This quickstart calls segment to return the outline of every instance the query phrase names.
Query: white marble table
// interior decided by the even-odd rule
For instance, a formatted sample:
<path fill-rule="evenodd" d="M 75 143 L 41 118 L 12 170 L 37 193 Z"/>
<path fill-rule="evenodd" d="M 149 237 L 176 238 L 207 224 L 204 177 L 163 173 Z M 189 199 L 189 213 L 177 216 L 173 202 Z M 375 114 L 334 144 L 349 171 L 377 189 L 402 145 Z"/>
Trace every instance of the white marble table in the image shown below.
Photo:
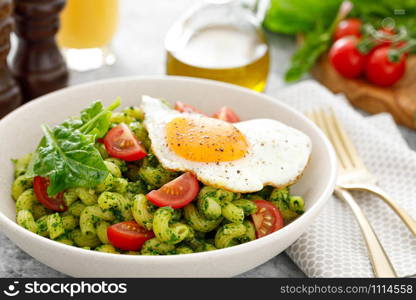
<path fill-rule="evenodd" d="M 151 75 L 164 74 L 165 70 L 164 64 L 165 60 L 163 45 L 163 39 L 167 30 L 174 20 L 186 9 L 201 0 L 120 0 L 121 6 L 120 28 L 114 40 L 113 47 L 114 51 L 117 56 L 117 62 L 113 66 L 94 71 L 82 73 L 71 73 L 71 85 L 104 78 L 137 75 Z M 37 261 L 22 251 L 0 232 L 0 277 L 64 277 L 65 275 L 56 271 Z M 295 46 L 292 38 L 269 34 L 269 39 L 272 51 L 272 64 L 270 77 L 266 93 L 272 95 L 285 84 L 282 80 L 282 75 L 287 66 L 291 54 Z M 242 277 L 305 277 L 304 273 L 290 260 L 286 254 L 281 254 L 260 266 L 239 276 Z M 416 150 L 416 133 L 401 127 L 402 133 L 412 148 Z"/>

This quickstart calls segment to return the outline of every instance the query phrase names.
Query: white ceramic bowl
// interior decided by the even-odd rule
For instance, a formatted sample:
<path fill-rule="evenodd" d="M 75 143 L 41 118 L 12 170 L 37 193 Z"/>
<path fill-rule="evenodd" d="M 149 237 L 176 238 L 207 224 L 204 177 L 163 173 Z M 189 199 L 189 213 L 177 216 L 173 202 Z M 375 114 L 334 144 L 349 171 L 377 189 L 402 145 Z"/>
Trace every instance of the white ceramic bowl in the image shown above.
<path fill-rule="evenodd" d="M 335 155 L 328 141 L 319 129 L 300 113 L 281 102 L 268 96 L 235 86 L 212 81 L 177 77 L 137 77 L 105 80 L 67 88 L 44 96 L 21 107 L 0 121 L 0 229 L 23 250 L 38 260 L 55 269 L 72 276 L 85 277 L 226 277 L 240 274 L 265 262 L 284 250 L 296 240 L 313 223 L 329 197 L 333 192 L 337 171 Z M 69 116 L 78 115 L 80 111 L 94 100 L 99 99 L 108 104 L 118 96 L 122 98 L 122 106 L 138 105 L 143 94 L 167 99 L 172 102 L 178 100 L 191 104 L 208 113 L 212 113 L 222 105 L 233 107 L 243 120 L 255 118 L 271 118 L 281 121 L 306 133 L 312 140 L 313 150 L 311 160 L 302 178 L 293 188 L 293 192 L 304 197 L 306 204 L 306 212 L 299 218 L 279 231 L 257 240 L 233 247 L 209 252 L 182 255 L 164 256 L 137 256 L 109 254 L 89 251 L 55 242 L 26 230 L 15 223 L 15 203 L 9 194 L 13 180 L 13 167 L 11 160 L 34 150 L 42 136 L 40 127 L 41 123 L 58 124 Z"/>

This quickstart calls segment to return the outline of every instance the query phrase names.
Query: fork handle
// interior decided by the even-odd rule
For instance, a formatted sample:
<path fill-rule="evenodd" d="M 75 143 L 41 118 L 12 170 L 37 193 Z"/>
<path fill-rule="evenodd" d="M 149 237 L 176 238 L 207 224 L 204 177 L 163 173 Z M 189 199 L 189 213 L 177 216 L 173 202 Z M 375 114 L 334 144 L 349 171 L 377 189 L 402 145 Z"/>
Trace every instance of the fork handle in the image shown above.
<path fill-rule="evenodd" d="M 359 225 L 368 250 L 369 255 L 375 276 L 376 277 L 398 277 L 385 251 L 372 227 L 361 209 L 349 192 L 341 188 L 335 188 L 335 194 L 347 202 L 351 209 Z"/>
<path fill-rule="evenodd" d="M 414 219 L 410 215 L 406 213 L 404 209 L 399 206 L 386 192 L 379 187 L 374 185 L 360 184 L 343 184 L 342 187 L 347 190 L 357 190 L 370 192 L 378 196 L 393 209 L 393 210 L 402 220 L 412 233 L 416 236 L 416 223 Z"/>

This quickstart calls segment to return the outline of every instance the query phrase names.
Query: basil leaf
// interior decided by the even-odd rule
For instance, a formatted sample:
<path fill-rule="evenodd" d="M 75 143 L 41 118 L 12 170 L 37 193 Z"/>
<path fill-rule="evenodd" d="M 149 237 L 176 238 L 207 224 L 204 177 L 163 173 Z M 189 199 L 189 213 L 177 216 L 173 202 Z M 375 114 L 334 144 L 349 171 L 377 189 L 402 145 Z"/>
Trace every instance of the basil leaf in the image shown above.
<path fill-rule="evenodd" d="M 329 0 L 325 1 L 319 0 L 271 0 L 262 25 L 269 31 L 287 34 L 292 34 L 307 33 L 314 29 L 318 19 L 325 26 L 329 26 L 334 17 L 339 6 L 342 0 Z"/>
<path fill-rule="evenodd" d="M 301 34 L 305 36 L 304 42 L 292 57 L 291 65 L 285 76 L 286 81 L 294 81 L 300 79 L 303 74 L 310 70 L 321 54 L 328 50 L 331 45 L 331 38 L 333 31 L 336 18 L 337 11 L 343 0 L 332 0 L 328 1 L 316 0 L 271 0 L 262 25 L 268 30 L 273 32 L 287 34 Z M 415 0 L 402 0 L 398 1 L 384 0 L 349 0 L 354 5 L 348 17 L 356 17 L 361 19 L 365 23 L 369 23 L 377 28 L 384 25 L 382 24 L 389 19 L 391 24 L 397 27 L 404 26 L 407 30 L 410 38 L 416 38 L 416 20 L 415 16 L 416 10 Z"/>
<path fill-rule="evenodd" d="M 330 45 L 331 41 L 331 33 L 322 27 L 318 27 L 315 31 L 308 34 L 305 37 L 304 43 L 297 50 L 293 55 L 291 59 L 291 64 L 289 68 L 285 74 L 285 81 L 290 82 L 296 81 L 300 79 L 304 73 L 308 72 L 314 65 L 322 53 L 326 51 Z"/>
<path fill-rule="evenodd" d="M 104 108 L 101 102 L 95 102 L 81 112 L 80 118 L 72 118 L 51 129 L 46 125 L 42 125 L 44 136 L 33 155 L 26 174 L 27 177 L 33 177 L 38 176 L 49 177 L 50 183 L 48 190 L 49 196 L 54 195 L 68 188 L 81 187 L 91 188 L 103 182 L 108 175 L 108 171 L 100 154 L 94 145 L 96 138 L 104 137 L 110 126 L 111 111 L 117 107 L 120 103 L 119 98 L 108 107 Z"/>
<path fill-rule="evenodd" d="M 82 111 L 81 112 L 81 119 L 83 123 L 88 123 L 86 122 L 90 121 L 103 110 L 103 106 L 101 102 L 99 101 L 95 101 L 88 107 Z"/>
<path fill-rule="evenodd" d="M 108 107 L 104 109 L 101 102 L 97 101 L 93 103 L 87 108 L 81 112 L 81 116 L 82 126 L 79 128 L 82 133 L 89 134 L 94 134 L 98 138 L 104 137 L 107 132 L 110 125 L 110 119 L 112 114 L 111 111 L 120 105 L 120 100 L 118 97 L 115 102 L 114 102 Z"/>
<path fill-rule="evenodd" d="M 79 130 L 75 130 L 62 126 L 56 126 L 52 131 L 47 125 L 42 125 L 42 129 L 45 135 L 45 145 L 39 147 L 37 151 L 37 158 L 33 168 L 37 176 L 49 177 L 50 183 L 48 190 L 48 195 L 54 195 L 66 189 L 74 187 L 93 187 L 104 181 L 108 174 L 108 171 L 100 154 L 94 146 L 95 139 L 93 135 L 84 135 Z"/>

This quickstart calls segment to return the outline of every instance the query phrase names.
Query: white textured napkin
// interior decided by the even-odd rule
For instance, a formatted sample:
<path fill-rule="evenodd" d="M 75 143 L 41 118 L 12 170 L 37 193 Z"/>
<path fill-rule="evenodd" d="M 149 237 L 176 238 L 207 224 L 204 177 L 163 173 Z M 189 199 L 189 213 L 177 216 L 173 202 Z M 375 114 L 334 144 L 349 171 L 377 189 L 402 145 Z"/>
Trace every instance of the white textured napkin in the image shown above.
<path fill-rule="evenodd" d="M 379 185 L 389 193 L 412 217 L 416 218 L 416 153 L 409 149 L 406 143 L 402 138 L 392 118 L 387 114 L 382 114 L 370 117 L 364 117 L 354 110 L 342 96 L 336 96 L 314 81 L 305 81 L 275 93 L 277 98 L 304 112 L 315 108 L 332 106 L 352 139 L 367 167 L 379 180 Z M 313 224 L 286 252 L 301 269 L 310 277 L 374 277 L 365 245 L 358 226 L 347 204 L 332 196 L 329 202 Z M 367 193 L 359 192 L 354 192 L 353 196 L 362 208 L 371 223 L 400 277 L 416 275 L 416 239 L 398 217 L 382 200 Z"/>

